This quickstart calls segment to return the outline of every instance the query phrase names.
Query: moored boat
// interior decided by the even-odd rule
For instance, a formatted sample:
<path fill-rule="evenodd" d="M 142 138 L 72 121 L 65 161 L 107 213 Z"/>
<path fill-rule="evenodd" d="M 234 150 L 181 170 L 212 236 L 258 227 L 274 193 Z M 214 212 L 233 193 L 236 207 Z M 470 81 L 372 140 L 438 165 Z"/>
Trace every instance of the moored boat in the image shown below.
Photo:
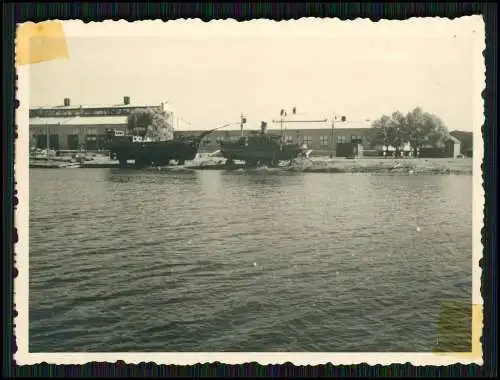
<path fill-rule="evenodd" d="M 178 165 L 183 165 L 187 161 L 193 160 L 197 155 L 202 138 L 213 131 L 212 130 L 204 132 L 198 136 L 184 137 L 177 137 L 170 140 L 162 141 L 153 141 L 142 138 L 140 136 L 126 135 L 121 131 L 107 130 L 105 142 L 111 158 L 119 161 L 121 166 L 125 166 L 128 160 L 135 160 L 135 167 L 158 166 L 164 166 L 169 165 L 171 161 L 176 161 Z"/>
<path fill-rule="evenodd" d="M 278 166 L 281 161 L 291 161 L 296 158 L 301 157 L 306 157 L 312 152 L 306 144 L 300 144 L 286 143 L 282 135 L 272 134 L 267 133 L 267 123 L 262 122 L 260 133 L 253 133 L 243 136 L 234 142 L 221 141 L 221 153 L 223 157 L 227 159 L 228 164 L 234 163 L 234 160 L 244 161 L 247 166 L 257 166 L 261 165 L 274 166 Z"/>

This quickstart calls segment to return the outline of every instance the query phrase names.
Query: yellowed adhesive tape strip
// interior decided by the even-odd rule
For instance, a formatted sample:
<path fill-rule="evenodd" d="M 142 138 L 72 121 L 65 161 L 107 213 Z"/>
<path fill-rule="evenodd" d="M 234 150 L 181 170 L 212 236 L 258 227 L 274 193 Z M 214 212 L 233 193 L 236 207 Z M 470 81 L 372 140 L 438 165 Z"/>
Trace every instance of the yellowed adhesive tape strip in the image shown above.
<path fill-rule="evenodd" d="M 438 344 L 433 354 L 439 355 L 463 357 L 477 359 L 482 357 L 482 350 L 481 339 L 483 327 L 483 304 L 466 305 L 458 303 L 444 303 L 442 307 L 440 318 L 438 325 Z M 465 331 L 469 330 L 470 322 L 469 318 L 472 313 L 471 352 L 458 352 L 453 349 L 457 337 L 462 336 Z"/>
<path fill-rule="evenodd" d="M 43 62 L 61 58 L 68 59 L 68 50 L 63 28 L 62 23 L 58 21 L 47 21 L 39 23 L 25 23 L 18 26 L 16 37 L 16 66 Z"/>

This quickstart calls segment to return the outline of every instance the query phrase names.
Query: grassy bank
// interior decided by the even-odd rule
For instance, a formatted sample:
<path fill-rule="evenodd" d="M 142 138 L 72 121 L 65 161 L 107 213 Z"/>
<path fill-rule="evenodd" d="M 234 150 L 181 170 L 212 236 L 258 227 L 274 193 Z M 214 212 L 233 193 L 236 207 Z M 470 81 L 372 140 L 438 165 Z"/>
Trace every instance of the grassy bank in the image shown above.
<path fill-rule="evenodd" d="M 386 173 L 429 174 L 467 174 L 472 175 L 472 159 L 397 159 L 367 158 L 365 159 L 355 159 L 312 160 L 304 165 L 292 165 L 291 170 L 297 170 L 307 172 L 326 172 L 375 173 L 379 172 Z"/>
<path fill-rule="evenodd" d="M 271 170 L 322 173 L 380 173 L 423 174 L 457 174 L 472 175 L 472 159 L 396 159 L 372 158 L 350 159 L 337 158 L 331 159 L 323 157 L 314 157 L 310 159 L 295 160 L 290 166 L 286 162 L 279 168 Z M 92 168 L 110 168 L 119 167 L 118 161 L 111 161 L 108 157 L 97 156 L 83 162 L 77 163 L 73 160 L 69 162 L 30 162 L 30 167 L 61 168 L 67 167 Z M 245 167 L 243 163 L 230 166 L 226 165 L 224 159 L 202 155 L 202 157 L 187 163 L 184 167 L 172 166 L 163 169 L 170 170 L 180 169 L 195 170 L 238 170 Z"/>
<path fill-rule="evenodd" d="M 352 159 L 344 159 L 336 158 L 332 159 L 322 158 L 311 158 L 313 159 L 297 160 L 290 165 L 281 166 L 281 170 L 300 172 L 327 173 L 391 173 L 414 174 L 461 174 L 472 175 L 472 159 L 392 159 L 374 158 Z M 233 170 L 241 168 L 245 166 L 236 164 L 230 167 L 219 161 L 211 160 L 207 160 L 202 163 L 191 167 L 194 168 L 208 170 Z"/>

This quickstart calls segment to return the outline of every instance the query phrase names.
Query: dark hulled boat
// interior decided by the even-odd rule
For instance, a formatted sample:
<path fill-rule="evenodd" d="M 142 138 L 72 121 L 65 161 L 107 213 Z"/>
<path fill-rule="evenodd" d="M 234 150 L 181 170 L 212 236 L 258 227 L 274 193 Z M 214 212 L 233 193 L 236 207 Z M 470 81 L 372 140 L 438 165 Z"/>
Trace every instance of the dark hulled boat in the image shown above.
<path fill-rule="evenodd" d="M 282 135 L 272 134 L 267 133 L 267 124 L 262 122 L 260 133 L 249 134 L 240 138 L 235 142 L 224 141 L 220 143 L 222 156 L 227 159 L 229 165 L 235 160 L 244 161 L 247 166 L 267 165 L 268 166 L 277 166 L 280 161 L 290 161 L 298 157 L 302 157 L 306 156 L 310 153 L 310 149 L 305 145 L 286 143 Z"/>
<path fill-rule="evenodd" d="M 197 155 L 202 138 L 213 131 L 212 130 L 204 132 L 198 136 L 184 137 L 177 137 L 173 139 L 164 141 L 147 141 L 138 136 L 126 135 L 121 131 L 106 130 L 106 146 L 110 153 L 110 157 L 119 161 L 121 166 L 125 166 L 128 160 L 135 160 L 135 167 L 158 166 L 164 166 L 169 165 L 170 161 L 177 161 L 178 165 L 183 165 L 187 161 L 193 160 Z"/>

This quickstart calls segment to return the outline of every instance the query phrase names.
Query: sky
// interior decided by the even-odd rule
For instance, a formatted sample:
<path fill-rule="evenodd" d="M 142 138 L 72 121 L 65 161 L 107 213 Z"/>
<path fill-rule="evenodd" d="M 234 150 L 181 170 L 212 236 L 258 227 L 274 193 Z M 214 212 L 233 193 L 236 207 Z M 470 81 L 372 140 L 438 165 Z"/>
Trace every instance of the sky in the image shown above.
<path fill-rule="evenodd" d="M 210 23 L 184 21 L 173 23 L 157 22 L 147 29 L 136 23 L 118 23 L 64 24 L 69 57 L 30 65 L 30 107 L 61 105 L 67 96 L 73 104 L 114 104 L 122 102 L 124 96 L 131 96 L 131 103 L 156 104 L 168 101 L 176 110 L 178 117 L 199 129 L 212 128 L 228 122 L 237 122 L 241 113 L 246 115 L 249 123 L 255 125 L 278 117 L 281 109 L 297 108 L 297 112 L 316 118 L 331 117 L 332 113 L 344 115 L 351 121 L 373 120 L 396 111 L 407 112 L 418 106 L 440 117 L 450 130 L 472 131 L 475 107 L 482 88 L 478 82 L 478 70 L 485 69 L 478 65 L 478 32 L 477 23 L 445 20 L 438 25 L 414 22 L 399 22 L 373 23 L 367 20 L 359 23 L 335 20 L 318 24 L 304 19 L 290 22 L 244 23 L 225 21 Z"/>

